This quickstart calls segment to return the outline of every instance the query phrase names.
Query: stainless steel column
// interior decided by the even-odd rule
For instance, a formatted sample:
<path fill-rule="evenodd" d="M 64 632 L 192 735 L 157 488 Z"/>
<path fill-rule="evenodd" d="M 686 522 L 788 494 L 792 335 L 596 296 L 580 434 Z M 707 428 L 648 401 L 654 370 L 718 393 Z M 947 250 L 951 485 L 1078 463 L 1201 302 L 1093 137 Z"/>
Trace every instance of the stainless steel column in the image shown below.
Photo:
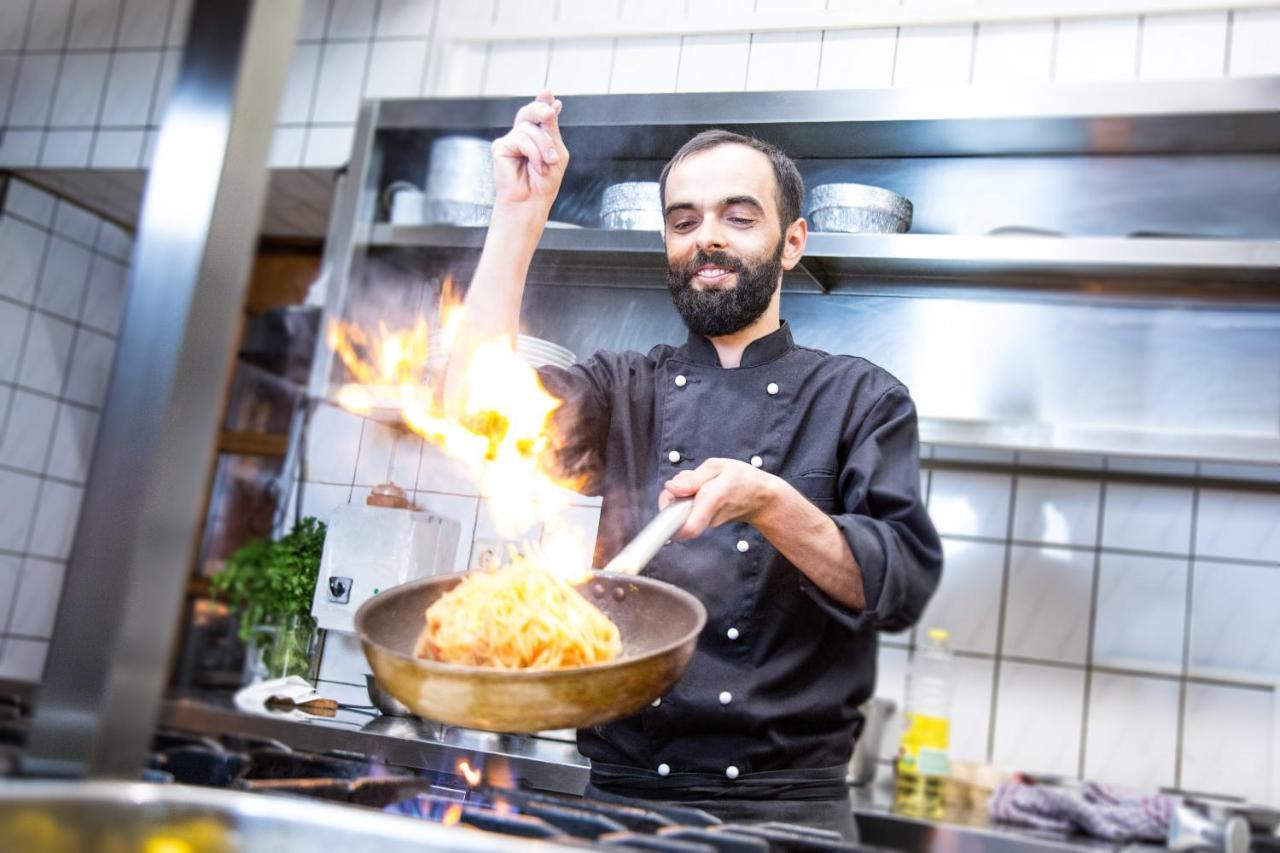
<path fill-rule="evenodd" d="M 134 778 L 142 766 L 166 681 L 188 571 L 203 519 L 200 515 L 240 323 L 244 294 L 265 198 L 267 153 L 299 18 L 301 0 L 197 0 L 193 10 L 178 79 L 165 114 L 143 202 L 127 302 L 40 697 L 35 709 L 26 766 L 29 773 Z"/>

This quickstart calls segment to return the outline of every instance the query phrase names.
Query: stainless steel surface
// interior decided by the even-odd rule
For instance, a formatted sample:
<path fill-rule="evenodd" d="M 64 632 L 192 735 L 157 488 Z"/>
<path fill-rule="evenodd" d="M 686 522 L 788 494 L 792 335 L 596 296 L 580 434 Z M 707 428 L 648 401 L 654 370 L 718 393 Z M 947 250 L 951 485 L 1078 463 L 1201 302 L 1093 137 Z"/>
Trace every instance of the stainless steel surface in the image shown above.
<path fill-rule="evenodd" d="M 513 670 L 447 663 L 418 657 L 415 652 L 429 606 L 464 579 L 465 573 L 421 579 L 382 592 L 366 601 L 355 615 L 355 626 L 372 671 L 384 688 L 420 716 L 445 723 L 496 732 L 528 732 L 587 727 L 631 715 L 666 693 L 685 671 L 707 617 L 704 606 L 687 591 L 653 578 L 596 573 L 578 586 L 580 593 L 618 626 L 622 651 L 614 661 L 567 668 Z"/>
<path fill-rule="evenodd" d="M 811 231 L 819 232 L 868 233 L 902 233 L 910 230 L 912 221 L 912 204 L 907 198 L 883 187 L 854 183 L 825 183 L 810 188 L 806 195 L 806 213 Z"/>
<path fill-rule="evenodd" d="M 646 181 L 642 182 L 628 181 L 611 185 L 604 190 L 601 197 L 600 216 L 601 227 L 607 230 L 638 230 L 661 231 L 663 227 L 663 218 L 660 199 L 660 190 L 658 182 Z"/>
<path fill-rule="evenodd" d="M 46 669 L 47 674 L 33 718 L 26 759 L 32 772 L 134 778 L 143 764 L 167 676 L 190 562 L 197 542 L 221 409 L 240 324 L 246 281 L 258 233 L 270 136 L 290 58 L 301 0 L 201 0 L 195 4 L 174 90 L 163 118 L 131 271 L 128 297 Z"/>
<path fill-rule="evenodd" d="M 665 161 L 686 139 L 711 126 L 760 135 L 798 157 L 927 157 L 951 155 L 1248 152 L 1280 150 L 1280 76 L 1229 79 L 1078 84 L 1058 83 L 820 91 L 575 96 L 560 122 L 568 146 L 575 158 L 608 157 L 623 150 L 633 158 Z M 506 129 L 523 98 L 442 99 L 387 101 L 379 117 L 379 128 L 427 128 L 498 131 Z M 598 129 L 587 137 L 579 128 Z"/>
<path fill-rule="evenodd" d="M 482 226 L 488 223 L 495 195 L 489 139 L 466 136 L 444 136 L 432 142 L 425 184 L 424 223 L 461 226 Z"/>
<path fill-rule="evenodd" d="M 320 752 L 336 751 L 352 753 L 411 768 L 455 774 L 459 757 L 471 757 L 487 765 L 499 761 L 508 768 L 513 778 L 535 789 L 581 795 L 589 777 L 589 764 L 572 743 L 532 736 L 489 733 L 449 726 L 416 718 L 376 716 L 340 708 L 332 718 L 317 717 L 298 722 L 286 718 L 241 714 L 233 708 L 229 694 L 193 694 L 164 703 L 160 724 L 183 730 L 215 734 L 234 732 L 245 736 L 274 739 L 296 749 Z"/>
<path fill-rule="evenodd" d="M 673 502 L 660 512 L 605 566 L 604 571 L 626 574 L 638 574 L 689 519 L 694 506 L 693 499 L 682 499 Z"/>
<path fill-rule="evenodd" d="M 215 850 L 242 853 L 311 853 L 320 849 L 355 853 L 420 853 L 424 851 L 483 851 L 566 850 L 570 848 L 551 842 L 525 839 L 417 820 L 334 802 L 183 786 L 117 782 L 78 782 L 16 781 L 0 786 L 0 849 L 37 853 L 74 850 Z"/>
<path fill-rule="evenodd" d="M 872 783 L 875 778 L 883 740 L 897 706 L 894 700 L 876 697 L 865 702 L 861 708 L 865 721 L 863 729 L 855 744 L 854 751 L 849 764 L 847 780 L 852 785 L 866 785 Z"/>
<path fill-rule="evenodd" d="M 394 717 L 411 717 L 415 716 L 411 710 L 384 690 L 373 675 L 366 673 L 365 678 L 366 687 L 371 702 L 382 714 Z"/>

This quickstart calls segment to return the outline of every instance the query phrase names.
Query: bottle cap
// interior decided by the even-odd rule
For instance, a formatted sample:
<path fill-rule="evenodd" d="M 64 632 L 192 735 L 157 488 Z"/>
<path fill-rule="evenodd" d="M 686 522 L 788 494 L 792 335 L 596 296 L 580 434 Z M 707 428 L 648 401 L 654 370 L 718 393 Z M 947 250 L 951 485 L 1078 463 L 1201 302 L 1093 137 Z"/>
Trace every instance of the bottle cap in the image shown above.
<path fill-rule="evenodd" d="M 928 630 L 927 634 L 928 638 L 937 642 L 944 642 L 949 638 L 949 634 L 947 630 L 940 628 L 933 628 Z"/>

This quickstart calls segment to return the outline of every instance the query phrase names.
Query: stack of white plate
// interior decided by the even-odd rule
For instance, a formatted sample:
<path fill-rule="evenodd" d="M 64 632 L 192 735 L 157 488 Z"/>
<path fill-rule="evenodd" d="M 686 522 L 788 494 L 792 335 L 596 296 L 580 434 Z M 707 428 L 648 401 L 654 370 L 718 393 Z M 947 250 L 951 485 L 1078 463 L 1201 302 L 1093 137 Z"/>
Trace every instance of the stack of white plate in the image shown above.
<path fill-rule="evenodd" d="M 524 361 L 532 367 L 553 366 L 567 368 L 576 362 L 575 354 L 567 348 L 541 338 L 525 335 L 518 335 L 516 353 Z M 438 330 L 431 333 L 428 342 L 428 371 L 433 372 L 443 367 L 448 354 L 447 350 L 444 346 L 442 332 Z"/>

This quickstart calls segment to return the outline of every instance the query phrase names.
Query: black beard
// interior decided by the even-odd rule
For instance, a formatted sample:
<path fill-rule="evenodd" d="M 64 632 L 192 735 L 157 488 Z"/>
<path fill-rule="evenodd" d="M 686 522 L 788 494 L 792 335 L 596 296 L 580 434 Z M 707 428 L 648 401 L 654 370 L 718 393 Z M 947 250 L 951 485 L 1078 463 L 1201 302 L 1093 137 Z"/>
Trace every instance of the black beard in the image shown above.
<path fill-rule="evenodd" d="M 693 332 L 706 337 L 717 337 L 735 333 L 748 326 L 762 315 L 768 307 L 779 281 L 783 243 L 780 239 L 773 255 L 750 266 L 724 252 L 705 252 L 699 249 L 688 262 L 679 266 L 668 265 L 667 284 L 675 306 L 687 327 Z M 738 277 L 733 288 L 698 290 L 691 284 L 697 270 L 705 265 L 712 265 L 733 271 Z"/>

